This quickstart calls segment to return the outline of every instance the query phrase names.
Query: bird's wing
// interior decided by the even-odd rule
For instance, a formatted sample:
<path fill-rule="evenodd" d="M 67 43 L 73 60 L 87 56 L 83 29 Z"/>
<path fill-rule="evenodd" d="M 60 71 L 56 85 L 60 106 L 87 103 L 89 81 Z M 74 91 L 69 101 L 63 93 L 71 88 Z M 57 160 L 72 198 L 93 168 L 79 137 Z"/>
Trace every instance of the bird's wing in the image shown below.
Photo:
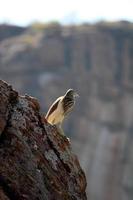
<path fill-rule="evenodd" d="M 48 118 L 51 114 L 52 113 L 55 111 L 58 106 L 59 101 L 62 99 L 62 96 L 58 98 L 57 99 L 51 106 L 48 111 L 46 115 L 46 119 L 48 119 Z"/>

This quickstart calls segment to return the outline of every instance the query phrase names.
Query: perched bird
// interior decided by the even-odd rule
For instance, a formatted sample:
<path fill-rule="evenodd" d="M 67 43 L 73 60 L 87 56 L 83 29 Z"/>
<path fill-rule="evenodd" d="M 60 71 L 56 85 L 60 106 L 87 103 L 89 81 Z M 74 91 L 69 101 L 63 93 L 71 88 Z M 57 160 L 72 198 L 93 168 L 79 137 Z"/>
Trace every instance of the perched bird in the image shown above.
<path fill-rule="evenodd" d="M 75 102 L 75 98 L 79 96 L 73 89 L 69 89 L 65 94 L 65 95 L 58 98 L 57 99 L 51 106 L 48 111 L 45 118 L 46 118 L 46 119 L 49 123 L 53 125 L 57 125 L 61 127 L 61 125 L 63 121 L 67 114 L 68 115 L 70 113 L 74 106 Z"/>

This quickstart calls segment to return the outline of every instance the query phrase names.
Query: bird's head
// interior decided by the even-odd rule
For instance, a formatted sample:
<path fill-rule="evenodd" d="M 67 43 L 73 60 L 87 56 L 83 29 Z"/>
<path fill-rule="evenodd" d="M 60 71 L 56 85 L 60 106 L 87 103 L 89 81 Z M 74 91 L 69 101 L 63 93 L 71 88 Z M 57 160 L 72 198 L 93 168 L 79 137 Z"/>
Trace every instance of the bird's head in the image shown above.
<path fill-rule="evenodd" d="M 65 95 L 66 96 L 69 98 L 75 98 L 80 96 L 72 89 L 71 89 L 67 90 L 67 91 Z"/>

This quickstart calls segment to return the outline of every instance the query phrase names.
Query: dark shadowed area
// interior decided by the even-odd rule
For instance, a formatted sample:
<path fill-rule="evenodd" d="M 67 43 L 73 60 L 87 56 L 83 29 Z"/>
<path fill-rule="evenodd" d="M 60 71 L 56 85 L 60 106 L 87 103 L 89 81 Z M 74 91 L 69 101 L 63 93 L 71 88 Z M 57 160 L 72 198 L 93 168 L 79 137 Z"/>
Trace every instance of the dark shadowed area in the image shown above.
<path fill-rule="evenodd" d="M 39 99 L 41 107 L 41 111 L 45 114 L 50 106 L 56 98 L 64 94 L 68 88 L 73 88 L 79 93 L 80 97 L 77 101 L 73 111 L 64 123 L 64 129 L 67 136 L 71 139 L 74 152 L 78 155 L 82 168 L 85 170 L 88 184 L 87 188 L 88 200 L 133 200 L 133 104 L 133 24 L 124 21 L 113 23 L 98 23 L 94 25 L 85 24 L 77 26 L 62 26 L 58 23 L 44 24 L 36 23 L 28 27 L 24 28 L 5 25 L 0 25 L 0 78 L 12 84 L 14 88 L 22 94 L 26 93 Z"/>

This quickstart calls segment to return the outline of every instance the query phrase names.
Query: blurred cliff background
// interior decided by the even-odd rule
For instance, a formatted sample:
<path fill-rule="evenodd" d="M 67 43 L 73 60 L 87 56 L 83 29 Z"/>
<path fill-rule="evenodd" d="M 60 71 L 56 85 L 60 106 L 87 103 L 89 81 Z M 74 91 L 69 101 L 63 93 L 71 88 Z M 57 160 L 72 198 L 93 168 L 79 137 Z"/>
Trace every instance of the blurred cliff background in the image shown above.
<path fill-rule="evenodd" d="M 80 94 L 80 98 L 77 100 L 75 108 L 68 118 L 64 123 L 65 132 L 71 139 L 74 152 L 78 155 L 81 165 L 86 173 L 88 184 L 87 188 L 88 200 L 133 200 L 133 23 L 125 20 L 121 20 L 116 22 L 95 22 L 95 24 L 84 23 L 76 24 L 78 20 L 76 14 L 73 13 L 65 17 L 65 25 L 55 22 L 48 23 L 36 22 L 26 26 L 22 23 L 19 25 L 13 25 L 6 23 L 1 23 L 0 28 L 0 77 L 14 86 L 22 95 L 26 93 L 39 99 L 42 113 L 46 113 L 52 102 L 59 96 L 64 94 L 68 88 L 73 88 Z M 18 18 L 23 19 L 18 13 Z"/>

